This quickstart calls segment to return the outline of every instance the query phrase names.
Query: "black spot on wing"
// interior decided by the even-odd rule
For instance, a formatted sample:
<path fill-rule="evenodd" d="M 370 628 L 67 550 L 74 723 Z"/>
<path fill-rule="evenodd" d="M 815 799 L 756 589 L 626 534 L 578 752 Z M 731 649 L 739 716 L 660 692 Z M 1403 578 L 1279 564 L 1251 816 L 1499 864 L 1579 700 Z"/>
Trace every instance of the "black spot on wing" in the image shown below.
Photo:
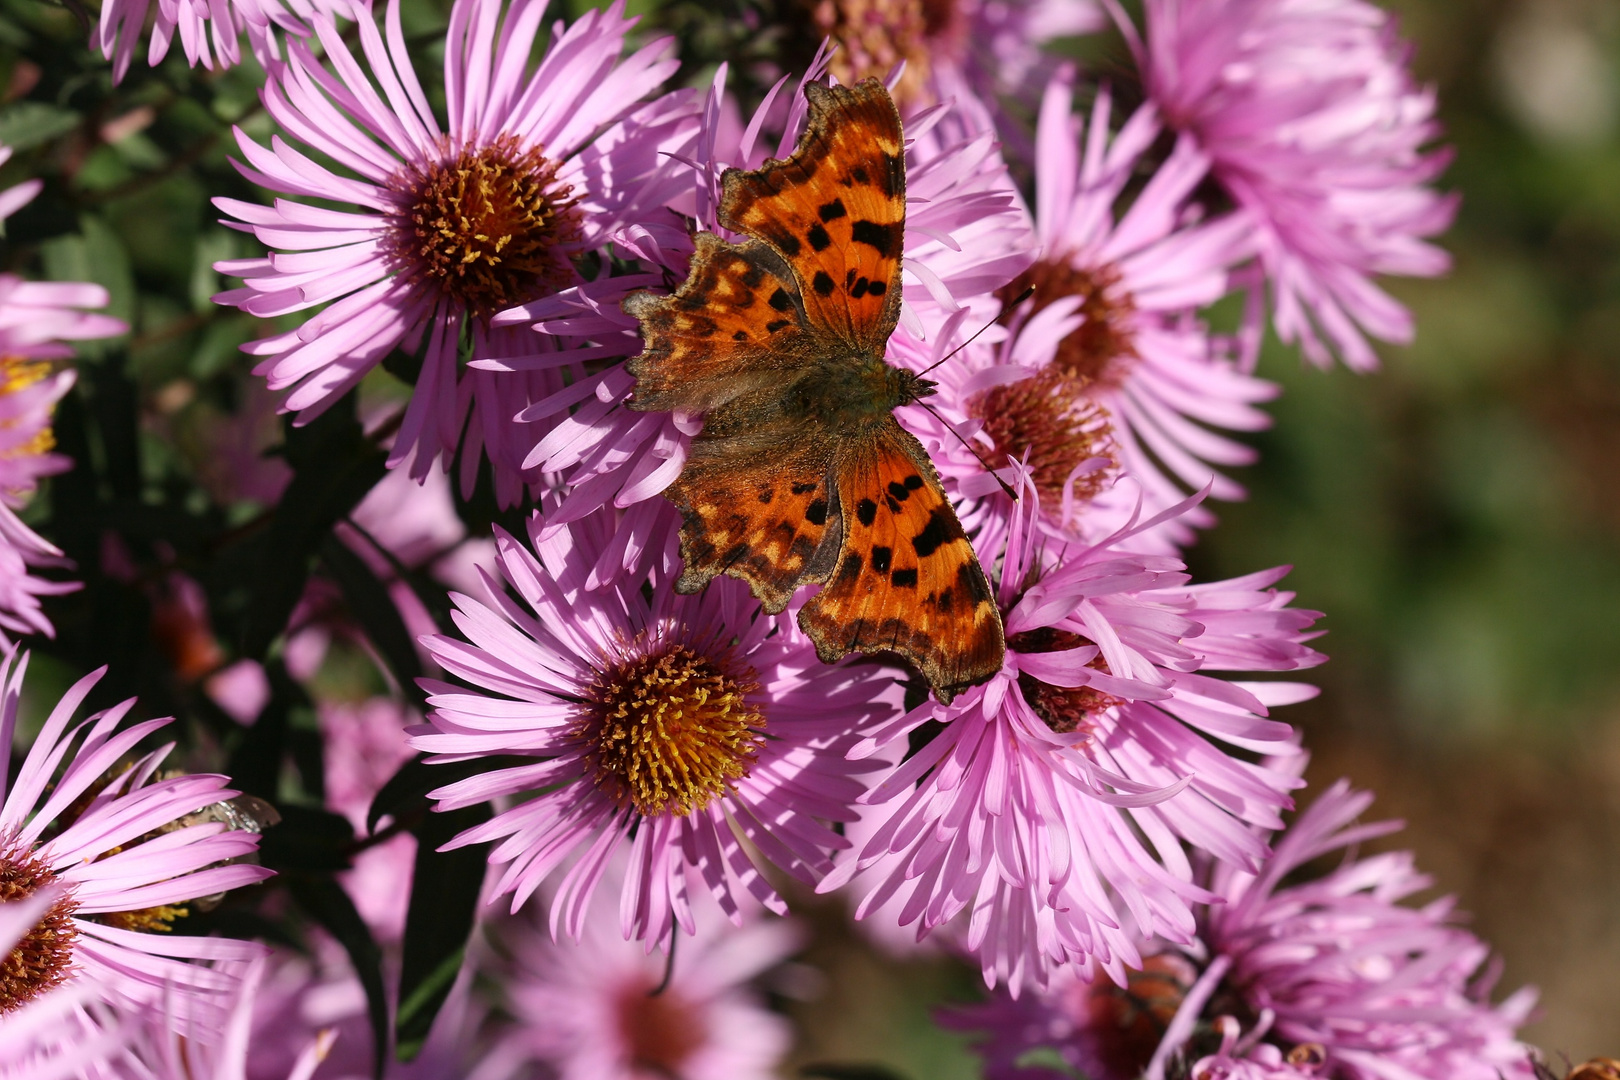
<path fill-rule="evenodd" d="M 746 331 L 742 330 L 738 330 L 732 335 L 734 340 L 739 341 L 744 341 L 748 340 L 748 335 Z"/>
<path fill-rule="evenodd" d="M 905 484 L 898 482 L 892 482 L 888 484 L 887 489 L 890 495 L 899 502 L 904 502 L 909 498 L 912 488 Z"/>
<path fill-rule="evenodd" d="M 903 227 L 898 224 L 881 224 L 863 220 L 856 220 L 852 226 L 852 237 L 853 241 L 871 246 L 886 258 L 896 258 L 901 254 L 903 237 Z"/>
<path fill-rule="evenodd" d="M 884 497 L 884 501 L 891 514 L 899 514 L 901 510 L 900 502 L 891 496 L 886 494 Z"/>
<path fill-rule="evenodd" d="M 819 223 L 814 223 L 807 232 L 806 237 L 812 248 L 817 252 L 825 251 L 831 244 L 831 239 L 825 228 Z"/>
<path fill-rule="evenodd" d="M 871 296 L 882 296 L 886 291 L 886 284 L 881 281 L 872 281 L 867 284 L 867 289 Z"/>
<path fill-rule="evenodd" d="M 851 186 L 856 183 L 864 185 L 871 183 L 870 177 L 867 171 L 864 167 L 858 165 L 851 171 L 850 178 L 845 181 L 845 186 Z"/>
<path fill-rule="evenodd" d="M 775 333 L 791 325 L 791 320 L 774 320 L 766 324 L 765 330 L 769 333 Z"/>
<path fill-rule="evenodd" d="M 992 598 L 988 583 L 982 570 L 975 561 L 961 563 L 957 572 L 957 585 L 977 604 L 990 603 Z"/>
<path fill-rule="evenodd" d="M 852 285 L 848 287 L 849 295 L 854 299 L 860 299 L 868 292 L 870 284 L 867 278 L 861 277 Z"/>
<path fill-rule="evenodd" d="M 837 582 L 842 583 L 851 582 L 859 577 L 862 569 L 863 561 L 861 556 L 857 553 L 849 553 L 845 558 L 838 571 Z"/>
<path fill-rule="evenodd" d="M 828 297 L 835 291 L 836 285 L 832 278 L 824 271 L 817 271 L 812 282 L 812 286 L 816 293 L 823 297 Z"/>
<path fill-rule="evenodd" d="M 904 486 L 908 489 L 914 491 L 923 487 L 924 483 L 919 475 L 915 474 L 911 474 L 904 479 Z"/>
<path fill-rule="evenodd" d="M 769 300 L 770 305 L 774 310 L 785 312 L 791 309 L 793 305 L 791 298 L 784 289 L 779 287 L 773 293 Z"/>
<path fill-rule="evenodd" d="M 925 558 L 930 556 L 953 537 L 954 531 L 948 510 L 944 507 L 936 507 L 931 513 L 927 525 L 912 541 L 914 549 L 919 557 Z"/>
<path fill-rule="evenodd" d="M 790 233 L 782 231 L 772 236 L 772 240 L 785 256 L 792 259 L 799 254 L 802 246 L 797 238 Z"/>
<path fill-rule="evenodd" d="M 863 526 L 870 527 L 875 520 L 877 507 L 874 501 L 869 499 L 863 499 L 858 502 L 856 509 L 856 516 Z"/>
<path fill-rule="evenodd" d="M 807 494 L 815 490 L 819 485 L 814 482 L 793 482 L 790 487 L 792 494 L 797 495 Z"/>
<path fill-rule="evenodd" d="M 871 565 L 873 570 L 879 573 L 885 573 L 889 572 L 892 556 L 892 549 L 885 546 L 874 546 L 871 552 Z"/>
<path fill-rule="evenodd" d="M 763 504 L 767 504 L 771 503 L 774 497 L 774 491 L 770 488 L 766 486 L 762 486 L 758 493 L 758 501 Z"/>
<path fill-rule="evenodd" d="M 757 265 L 750 264 L 748 270 L 742 275 L 741 280 L 746 288 L 755 289 L 763 282 L 765 275 L 765 269 Z"/>
<path fill-rule="evenodd" d="M 908 568 L 894 570 L 890 579 L 892 587 L 901 588 L 915 588 L 918 581 L 918 570 L 914 568 Z"/>
<path fill-rule="evenodd" d="M 840 198 L 819 206 L 818 213 L 822 222 L 829 222 L 845 216 L 846 210 Z"/>
<path fill-rule="evenodd" d="M 819 526 L 824 524 L 827 518 L 828 506 L 824 499 L 815 499 L 807 507 L 805 511 L 805 519 L 814 525 Z M 794 486 L 796 492 L 798 484 Z"/>
<path fill-rule="evenodd" d="M 895 198 L 904 192 L 905 170 L 903 156 L 884 153 L 885 168 L 882 184 L 885 195 L 890 198 Z"/>

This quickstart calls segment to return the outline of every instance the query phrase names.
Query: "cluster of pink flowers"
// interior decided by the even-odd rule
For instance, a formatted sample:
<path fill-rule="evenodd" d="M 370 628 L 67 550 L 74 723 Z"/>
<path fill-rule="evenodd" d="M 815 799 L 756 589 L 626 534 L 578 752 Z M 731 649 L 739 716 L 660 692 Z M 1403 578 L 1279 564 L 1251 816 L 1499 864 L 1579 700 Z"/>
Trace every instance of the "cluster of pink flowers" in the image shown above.
<path fill-rule="evenodd" d="M 1435 190 L 1433 96 L 1414 84 L 1388 16 L 1361 0 L 1146 0 L 1141 24 L 1090 0 L 826 0 L 803 7 L 822 51 L 771 72 L 751 113 L 725 64 L 703 87 L 682 87 L 674 42 L 642 34 L 620 0 L 545 29 L 545 0 L 454 0 L 438 68 L 405 33 L 400 6 L 325 0 L 105 0 L 96 41 L 123 79 L 147 28 L 153 65 L 177 34 L 192 65 L 261 64 L 271 137 L 236 131 L 237 168 L 266 198 L 213 201 L 264 253 L 215 266 L 240 282 L 214 299 L 267 322 L 245 349 L 282 410 L 308 425 L 381 368 L 408 385 L 393 414 L 368 421 L 392 471 L 336 532 L 377 577 L 420 648 L 422 700 L 319 701 L 326 813 L 355 835 L 341 885 L 393 978 L 409 966 L 416 823 L 370 812 L 392 774 L 425 763 L 437 812 L 488 811 L 439 850 L 487 849 L 477 934 L 415 1059 L 392 1076 L 767 1077 L 792 1035 L 762 999 L 760 978 L 797 950 L 803 929 L 784 918 L 794 897 L 847 889 L 854 915 L 891 943 L 931 941 L 977 966 L 994 997 L 945 1021 L 978 1034 L 989 1077 L 1059 1076 L 1028 1057 L 1043 1049 L 1092 1080 L 1530 1078 L 1526 991 L 1492 1005 L 1484 945 L 1452 922 L 1449 902 L 1401 903 L 1428 884 L 1404 855 L 1372 855 L 1299 883 L 1300 867 L 1388 830 L 1353 824 L 1368 800 L 1339 785 L 1287 824 L 1302 782 L 1300 734 L 1272 711 L 1313 696 L 1311 685 L 1276 677 L 1323 662 L 1280 568 L 1194 583 L 1180 552 L 1242 488 L 1219 470 L 1248 463 L 1274 387 L 1253 372 L 1267 325 L 1314 361 L 1373 367 L 1369 338 L 1405 340 L 1410 318 L 1372 276 L 1439 274 L 1452 198 Z M 929 454 L 989 577 L 1008 645 L 1002 669 L 943 704 L 889 655 L 825 664 L 793 614 L 768 615 L 741 580 L 681 593 L 680 516 L 666 499 L 704 417 L 633 409 L 641 329 L 622 301 L 685 281 L 702 231 L 736 242 L 721 213 L 721 174 L 792 154 L 807 126 L 806 83 L 885 79 L 903 116 L 907 197 L 902 300 L 887 362 L 933 380 L 937 394 L 896 414 Z M 97 674 L 67 692 L 0 788 L 0 1076 L 326 1078 L 368 1075 L 367 975 L 335 940 L 305 952 L 172 932 L 192 909 L 270 876 L 254 856 L 267 817 L 213 773 L 164 770 L 160 719 L 126 723 L 129 701 L 75 722 Z M 16 515 L 41 480 L 74 464 L 51 450 L 51 409 L 74 385 L 67 342 L 122 333 L 96 286 L 0 278 L 0 633 L 51 634 L 46 606 L 72 568 Z M 242 725 L 266 707 L 269 675 L 256 660 L 225 668 L 195 581 L 169 576 L 173 616 L 206 648 L 192 676 Z M 1118 31 L 1136 56 L 1134 109 L 1041 47 L 1055 36 Z M 311 585 L 287 627 L 281 668 L 310 687 L 340 626 Z M 523 528 L 470 537 L 455 511 L 487 475 L 498 508 L 523 513 Z M 14 651 L 1 667 L 0 760 L 11 751 L 26 658 Z M 415 581 L 451 591 L 449 625 L 436 622 Z M 37 182 L 0 194 L 1 217 L 36 194 Z M 1236 325 L 1217 331 L 1207 309 L 1230 297 Z"/>

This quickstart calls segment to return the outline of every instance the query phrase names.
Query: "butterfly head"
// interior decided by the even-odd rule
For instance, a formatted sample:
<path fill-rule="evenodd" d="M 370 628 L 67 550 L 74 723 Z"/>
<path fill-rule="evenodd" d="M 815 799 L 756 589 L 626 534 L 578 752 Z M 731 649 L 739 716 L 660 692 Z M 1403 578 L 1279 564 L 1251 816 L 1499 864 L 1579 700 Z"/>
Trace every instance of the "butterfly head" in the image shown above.
<path fill-rule="evenodd" d="M 889 366 L 886 372 L 890 399 L 895 402 L 895 408 L 934 395 L 937 391 L 937 385 L 933 381 L 926 379 L 907 369 Z"/>

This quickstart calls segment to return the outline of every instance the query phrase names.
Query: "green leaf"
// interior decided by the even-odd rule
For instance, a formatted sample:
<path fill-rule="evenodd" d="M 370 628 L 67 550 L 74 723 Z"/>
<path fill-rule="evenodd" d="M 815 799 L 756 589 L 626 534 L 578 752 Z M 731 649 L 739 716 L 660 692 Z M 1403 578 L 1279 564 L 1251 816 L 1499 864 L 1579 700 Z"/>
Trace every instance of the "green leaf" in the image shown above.
<path fill-rule="evenodd" d="M 70 132 L 81 122 L 81 115 L 77 112 L 40 101 L 20 101 L 0 111 L 0 143 L 19 151 L 28 149 Z"/>
<path fill-rule="evenodd" d="M 416 681 L 422 672 L 414 643 L 388 588 L 373 572 L 370 567 L 334 533 L 327 536 L 320 549 L 321 563 L 341 588 L 349 610 L 385 661 L 404 695 L 419 706 L 424 697 Z"/>
<path fill-rule="evenodd" d="M 352 868 L 351 854 L 355 841 L 352 827 L 346 817 L 329 811 L 291 804 L 280 805 L 281 821 L 264 832 L 260 847 L 260 860 L 263 865 L 280 873 L 330 874 Z"/>
<path fill-rule="evenodd" d="M 366 924 L 343 888 L 329 876 L 308 876 L 293 874 L 282 877 L 293 898 L 306 913 L 333 936 L 345 949 L 365 993 L 373 1036 L 373 1076 L 381 1080 L 387 1059 L 389 1030 L 387 999 L 382 975 L 381 952 Z"/>
<path fill-rule="evenodd" d="M 244 621 L 242 655 L 261 659 L 285 626 L 305 587 L 314 557 L 331 532 L 333 525 L 353 508 L 385 474 L 385 454 L 365 438 L 355 414 L 355 397 L 353 393 L 301 429 L 288 424 L 284 455 L 295 471 L 267 529 Z"/>
<path fill-rule="evenodd" d="M 487 843 L 443 851 L 436 850 L 460 832 L 489 820 L 493 812 L 488 803 L 444 813 L 429 813 L 414 831 L 418 841 L 404 940 L 398 1012 L 395 1023 L 395 1054 L 400 1061 L 410 1061 L 419 1053 L 464 961 L 467 943 L 475 923 L 479 897 L 486 870 Z"/>

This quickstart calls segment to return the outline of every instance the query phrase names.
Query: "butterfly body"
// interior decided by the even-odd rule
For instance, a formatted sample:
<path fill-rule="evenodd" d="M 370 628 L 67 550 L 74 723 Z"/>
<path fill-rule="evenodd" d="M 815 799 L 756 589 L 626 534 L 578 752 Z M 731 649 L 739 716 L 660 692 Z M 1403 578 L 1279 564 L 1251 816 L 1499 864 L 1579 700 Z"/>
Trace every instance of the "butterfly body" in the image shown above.
<path fill-rule="evenodd" d="M 709 232 L 697 235 L 688 279 L 673 296 L 632 295 L 623 306 L 641 322 L 645 350 L 628 365 L 637 382 L 632 408 L 702 412 L 705 420 L 681 473 L 666 493 L 682 512 L 680 592 L 696 592 L 721 573 L 743 579 L 769 613 L 781 612 L 803 584 L 823 584 L 800 610 L 799 622 L 827 663 L 853 651 L 897 653 L 916 665 L 942 701 L 1000 669 L 1005 653 L 1001 621 L 985 575 L 922 447 L 894 418 L 893 410 L 934 393 L 933 383 L 884 359 L 900 310 L 905 178 L 899 116 L 882 84 L 869 80 L 854 87 L 808 86 L 810 122 L 793 156 L 752 171 L 726 170 L 719 216 L 722 225 L 752 238 L 734 245 Z"/>

